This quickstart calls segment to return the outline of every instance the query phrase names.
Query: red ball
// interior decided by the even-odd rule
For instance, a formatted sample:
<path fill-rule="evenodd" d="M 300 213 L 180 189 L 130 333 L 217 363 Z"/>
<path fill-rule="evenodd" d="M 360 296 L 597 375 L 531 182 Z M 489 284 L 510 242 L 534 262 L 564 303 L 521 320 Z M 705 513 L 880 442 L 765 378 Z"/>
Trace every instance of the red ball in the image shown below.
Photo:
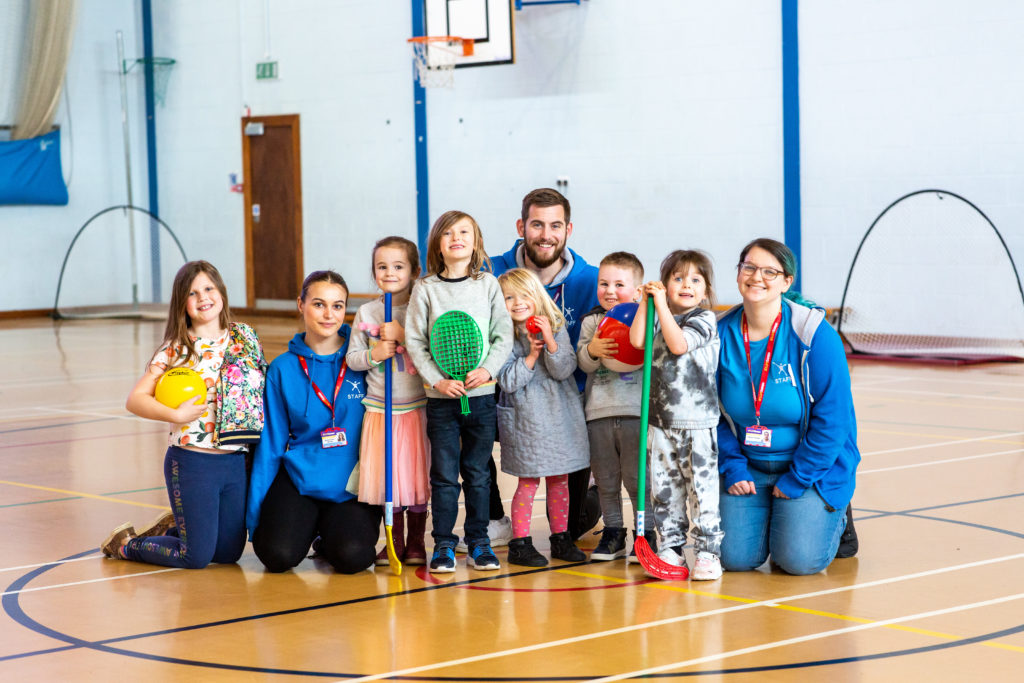
<path fill-rule="evenodd" d="M 530 316 L 525 322 L 525 328 L 529 333 L 533 334 L 537 334 L 541 333 L 541 329 L 536 316 Z"/>
<path fill-rule="evenodd" d="M 642 367 L 644 362 L 644 350 L 633 347 L 629 340 L 629 330 L 638 307 L 637 303 L 621 303 L 609 310 L 599 325 L 597 331 L 598 338 L 614 340 L 619 346 L 614 357 L 603 359 L 603 363 L 608 369 L 618 372 L 629 372 L 634 371 Z"/>

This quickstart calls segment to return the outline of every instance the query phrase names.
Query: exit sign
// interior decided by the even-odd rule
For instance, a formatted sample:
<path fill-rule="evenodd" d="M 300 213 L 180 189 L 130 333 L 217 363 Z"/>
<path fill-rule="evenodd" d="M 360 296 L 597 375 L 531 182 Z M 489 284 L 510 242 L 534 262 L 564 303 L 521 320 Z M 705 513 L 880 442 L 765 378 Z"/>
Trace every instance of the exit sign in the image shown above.
<path fill-rule="evenodd" d="M 256 65 L 256 80 L 278 79 L 279 75 L 277 61 L 268 61 L 264 62 L 258 62 Z"/>

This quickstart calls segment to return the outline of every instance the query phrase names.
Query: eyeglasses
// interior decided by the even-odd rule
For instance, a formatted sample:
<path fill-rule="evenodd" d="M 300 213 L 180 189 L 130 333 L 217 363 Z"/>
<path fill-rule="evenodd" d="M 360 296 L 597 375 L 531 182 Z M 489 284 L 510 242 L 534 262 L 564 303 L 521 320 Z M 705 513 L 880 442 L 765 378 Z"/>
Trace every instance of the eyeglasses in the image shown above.
<path fill-rule="evenodd" d="M 741 262 L 736 266 L 741 274 L 748 277 L 753 275 L 755 272 L 760 271 L 762 278 L 767 282 L 773 281 L 780 275 L 784 275 L 784 271 L 779 270 L 769 267 L 759 267 L 753 264 L 746 262 Z"/>

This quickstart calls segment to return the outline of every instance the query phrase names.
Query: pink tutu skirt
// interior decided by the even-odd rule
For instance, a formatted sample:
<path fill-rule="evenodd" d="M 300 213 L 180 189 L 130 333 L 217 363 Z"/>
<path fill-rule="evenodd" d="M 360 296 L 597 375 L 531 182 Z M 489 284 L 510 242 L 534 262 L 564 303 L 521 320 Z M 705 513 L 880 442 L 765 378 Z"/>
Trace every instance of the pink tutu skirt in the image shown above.
<path fill-rule="evenodd" d="M 426 429 L 425 408 L 418 408 L 407 412 L 392 414 L 393 446 L 393 502 L 396 507 L 425 504 L 430 498 L 429 470 L 430 466 L 430 452 Z M 384 413 L 368 410 L 364 414 L 360 447 L 359 500 L 370 504 L 381 505 L 385 504 L 385 444 Z"/>

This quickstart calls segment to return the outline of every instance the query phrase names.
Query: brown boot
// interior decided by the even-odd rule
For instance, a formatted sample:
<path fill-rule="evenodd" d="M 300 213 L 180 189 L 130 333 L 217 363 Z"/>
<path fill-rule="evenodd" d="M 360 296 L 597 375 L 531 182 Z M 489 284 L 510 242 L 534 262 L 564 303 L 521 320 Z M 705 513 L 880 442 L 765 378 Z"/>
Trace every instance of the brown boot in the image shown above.
<path fill-rule="evenodd" d="M 417 512 L 407 511 L 408 523 L 405 550 L 403 562 L 410 565 L 426 565 L 427 556 L 424 544 L 424 540 L 427 511 Z"/>
<path fill-rule="evenodd" d="M 401 559 L 404 552 L 404 514 L 401 508 L 393 509 L 393 514 L 392 535 L 396 556 Z M 376 566 L 385 566 L 389 565 L 387 544 L 385 539 L 385 545 L 378 554 L 375 560 Z"/>
<path fill-rule="evenodd" d="M 148 525 L 142 529 L 138 530 L 137 536 L 144 538 L 167 535 L 168 531 L 176 526 L 175 517 L 170 511 L 163 513 Z"/>

